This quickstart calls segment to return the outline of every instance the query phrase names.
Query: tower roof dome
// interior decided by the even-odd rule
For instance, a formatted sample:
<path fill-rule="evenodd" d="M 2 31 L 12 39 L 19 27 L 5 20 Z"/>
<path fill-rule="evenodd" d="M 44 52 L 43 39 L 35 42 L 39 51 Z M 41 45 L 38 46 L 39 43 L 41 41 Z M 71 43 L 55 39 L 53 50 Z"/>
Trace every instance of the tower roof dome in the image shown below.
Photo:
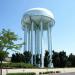
<path fill-rule="evenodd" d="M 34 8 L 27 10 L 25 14 L 27 14 L 31 16 L 34 15 L 41 15 L 49 17 L 53 19 L 54 19 L 54 15 L 53 14 L 50 10 L 43 8 Z"/>
<path fill-rule="evenodd" d="M 52 28 L 53 24 L 54 26 L 55 20 L 53 13 L 51 11 L 44 8 L 30 8 L 32 9 L 28 9 L 24 14 L 21 22 L 24 29 L 26 25 L 28 29 L 31 30 L 31 26 L 33 21 L 34 23 L 34 28 L 35 30 L 39 28 L 40 28 L 41 23 L 40 25 L 41 21 L 43 24 L 43 28 L 45 31 L 48 27 L 48 25 L 49 23 Z"/>

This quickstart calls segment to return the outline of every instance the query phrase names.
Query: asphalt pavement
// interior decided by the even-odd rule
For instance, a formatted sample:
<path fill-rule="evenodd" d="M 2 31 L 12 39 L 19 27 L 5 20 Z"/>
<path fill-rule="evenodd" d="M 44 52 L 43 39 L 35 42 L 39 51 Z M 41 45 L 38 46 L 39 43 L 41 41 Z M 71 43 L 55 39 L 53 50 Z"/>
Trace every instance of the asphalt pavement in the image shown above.
<path fill-rule="evenodd" d="M 75 72 L 71 72 L 73 73 L 63 73 L 51 74 L 54 75 L 75 75 Z"/>

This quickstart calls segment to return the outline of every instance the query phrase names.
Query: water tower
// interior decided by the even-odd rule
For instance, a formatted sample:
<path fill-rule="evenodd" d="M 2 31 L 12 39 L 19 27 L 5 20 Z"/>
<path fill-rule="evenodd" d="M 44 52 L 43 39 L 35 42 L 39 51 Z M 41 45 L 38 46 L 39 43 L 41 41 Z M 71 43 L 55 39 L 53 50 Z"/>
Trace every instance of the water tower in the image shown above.
<path fill-rule="evenodd" d="M 31 51 L 32 55 L 31 60 L 31 64 L 33 64 L 33 53 L 34 53 L 36 54 L 34 55 L 39 54 L 39 58 L 41 59 L 41 65 L 39 62 L 39 66 L 43 68 L 44 66 L 44 61 L 43 50 L 42 46 L 45 44 L 42 44 L 43 32 L 46 31 L 47 31 L 47 35 L 48 45 L 48 49 L 50 57 L 50 62 L 49 67 L 51 67 L 52 63 L 52 45 L 51 32 L 52 28 L 55 23 L 55 21 L 53 13 L 51 11 L 44 8 L 34 8 L 27 10 L 24 14 L 21 22 L 22 24 L 22 25 L 24 32 L 24 40 L 26 43 L 25 47 L 24 45 L 24 50 L 28 50 Z M 36 60 L 35 62 L 36 65 Z M 34 58 L 36 59 L 36 57 Z"/>

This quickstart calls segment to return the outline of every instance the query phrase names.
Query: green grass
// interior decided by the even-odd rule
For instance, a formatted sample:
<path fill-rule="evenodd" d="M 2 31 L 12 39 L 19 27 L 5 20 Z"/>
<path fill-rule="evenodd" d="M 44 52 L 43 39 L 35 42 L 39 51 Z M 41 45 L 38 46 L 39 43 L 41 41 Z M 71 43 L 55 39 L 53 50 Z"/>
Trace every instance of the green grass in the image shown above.
<path fill-rule="evenodd" d="M 35 67 L 31 64 L 21 63 L 2 63 L 2 68 L 33 68 Z M 0 63 L 0 65 L 1 65 L 1 64 Z"/>
<path fill-rule="evenodd" d="M 37 75 L 34 73 L 7 73 L 9 74 L 5 74 L 8 75 Z"/>

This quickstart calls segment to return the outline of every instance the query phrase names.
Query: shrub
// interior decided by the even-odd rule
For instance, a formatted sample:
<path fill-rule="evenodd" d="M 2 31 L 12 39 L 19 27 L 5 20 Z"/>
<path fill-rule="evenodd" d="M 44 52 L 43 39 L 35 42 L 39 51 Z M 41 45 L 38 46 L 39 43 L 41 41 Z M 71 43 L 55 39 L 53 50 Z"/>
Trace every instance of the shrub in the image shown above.
<path fill-rule="evenodd" d="M 35 67 L 31 64 L 21 63 L 2 63 L 2 68 L 32 68 Z"/>
<path fill-rule="evenodd" d="M 50 71 L 46 72 L 39 72 L 39 74 L 45 74 L 56 73 L 53 71 Z"/>
<path fill-rule="evenodd" d="M 60 71 L 56 71 L 56 73 L 60 73 Z"/>

